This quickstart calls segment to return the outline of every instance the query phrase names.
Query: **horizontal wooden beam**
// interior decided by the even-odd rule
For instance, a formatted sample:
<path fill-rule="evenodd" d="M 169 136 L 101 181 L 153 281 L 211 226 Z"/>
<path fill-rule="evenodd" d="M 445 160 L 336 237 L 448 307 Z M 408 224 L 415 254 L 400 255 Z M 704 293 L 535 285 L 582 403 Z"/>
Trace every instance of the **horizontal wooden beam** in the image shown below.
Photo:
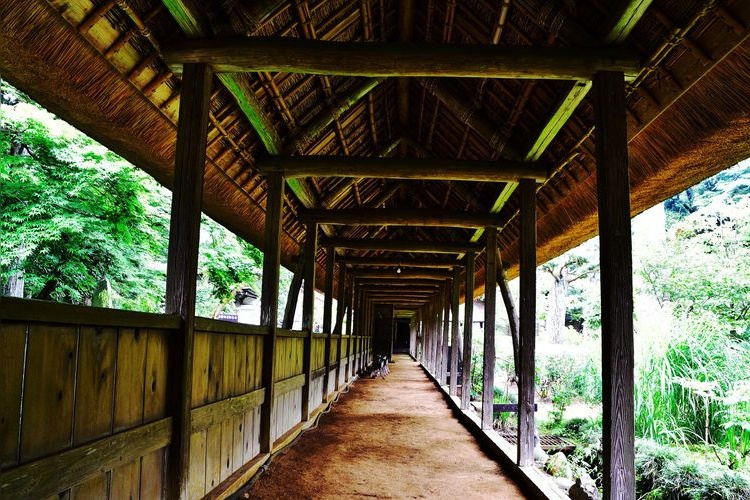
<path fill-rule="evenodd" d="M 464 266 L 463 262 L 452 259 L 402 259 L 386 257 L 343 256 L 336 259 L 340 263 L 361 266 L 399 266 L 407 268 L 421 267 L 428 268 L 452 268 L 457 265 Z"/>
<path fill-rule="evenodd" d="M 436 278 L 448 279 L 452 275 L 450 271 L 439 269 L 403 270 L 399 273 L 394 270 L 383 270 L 369 269 L 367 270 L 354 270 L 352 271 L 355 278 L 367 278 L 371 277 L 378 278 L 383 277 L 395 279 L 404 278 L 423 278 L 427 279 Z"/>
<path fill-rule="evenodd" d="M 126 463 L 130 463 L 154 450 L 165 447 L 170 442 L 171 436 L 172 418 L 168 417 L 139 427 L 103 438 L 26 464 L 0 474 L 0 498 L 46 498 L 100 475 L 104 471 Z"/>
<path fill-rule="evenodd" d="M 366 225 L 385 226 L 383 225 L 404 226 L 456 227 L 460 228 L 497 227 L 503 223 L 496 214 L 489 214 L 461 212 L 443 210 L 413 209 L 366 209 L 316 210 L 299 210 L 298 215 L 299 219 L 306 223 L 312 223 L 353 226 Z"/>
<path fill-rule="evenodd" d="M 265 397 L 265 388 L 261 388 L 244 394 L 239 396 L 231 397 L 193 409 L 191 412 L 191 432 L 194 433 L 206 429 L 215 424 L 219 424 L 234 416 L 242 414 L 262 404 Z"/>
<path fill-rule="evenodd" d="M 546 165 L 535 161 L 526 162 L 509 160 L 488 161 L 434 158 L 393 158 L 308 155 L 310 156 L 270 156 L 258 162 L 258 169 L 263 173 L 280 172 L 287 178 L 326 177 L 380 178 L 401 179 L 474 181 L 483 182 L 509 182 L 527 178 L 542 181 L 548 178 L 548 169 Z"/>
<path fill-rule="evenodd" d="M 511 47 L 498 45 L 414 43 L 337 42 L 291 38 L 251 37 L 230 37 L 187 41 L 164 49 L 163 54 L 171 69 L 178 73 L 186 63 L 209 63 L 216 73 L 261 72 L 277 72 L 326 75 L 385 77 L 455 77 L 574 80 L 589 79 L 598 71 L 621 71 L 635 78 L 640 67 L 639 60 L 627 51 L 609 48 L 533 47 Z"/>
<path fill-rule="evenodd" d="M 438 253 L 459 254 L 481 250 L 481 246 L 477 244 L 465 243 L 416 242 L 405 241 L 401 240 L 392 240 L 369 238 L 326 238 L 321 240 L 320 246 L 332 246 L 338 248 L 343 248 L 353 250 L 376 250 L 400 252 L 429 253 Z"/>
<path fill-rule="evenodd" d="M 424 287 L 440 287 L 444 279 L 440 278 L 440 282 L 434 279 L 424 279 L 404 278 L 397 280 L 382 277 L 380 278 L 356 278 L 357 286 L 369 286 L 378 285 L 394 287 L 413 287 L 417 286 Z"/>

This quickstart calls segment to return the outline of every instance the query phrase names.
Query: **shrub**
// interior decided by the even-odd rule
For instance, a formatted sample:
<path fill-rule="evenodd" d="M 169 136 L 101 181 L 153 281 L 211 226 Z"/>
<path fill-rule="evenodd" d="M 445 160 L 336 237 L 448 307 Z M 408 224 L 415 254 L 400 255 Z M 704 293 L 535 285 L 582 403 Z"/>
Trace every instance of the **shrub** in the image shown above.
<path fill-rule="evenodd" d="M 636 488 L 638 497 L 651 500 L 676 499 L 750 499 L 750 478 L 738 472 L 729 470 L 715 463 L 692 458 L 680 449 L 663 445 L 647 440 L 639 440 L 636 444 Z"/>

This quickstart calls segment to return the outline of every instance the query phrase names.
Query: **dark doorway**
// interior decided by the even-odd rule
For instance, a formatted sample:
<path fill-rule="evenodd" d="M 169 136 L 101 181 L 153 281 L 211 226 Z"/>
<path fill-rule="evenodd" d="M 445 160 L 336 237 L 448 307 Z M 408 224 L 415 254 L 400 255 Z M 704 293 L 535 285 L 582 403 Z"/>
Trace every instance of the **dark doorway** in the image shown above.
<path fill-rule="evenodd" d="M 407 319 L 395 319 L 394 340 L 394 353 L 410 353 L 410 321 Z"/>

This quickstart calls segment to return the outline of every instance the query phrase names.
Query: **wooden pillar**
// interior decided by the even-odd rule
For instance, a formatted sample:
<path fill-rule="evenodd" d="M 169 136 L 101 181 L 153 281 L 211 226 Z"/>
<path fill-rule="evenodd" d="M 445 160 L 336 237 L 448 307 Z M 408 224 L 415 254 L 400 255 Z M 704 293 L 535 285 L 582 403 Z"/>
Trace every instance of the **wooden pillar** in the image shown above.
<path fill-rule="evenodd" d="M 594 75 L 593 86 L 597 166 L 597 178 L 600 244 L 603 404 L 603 439 L 604 469 L 603 486 L 605 498 L 635 499 L 634 444 L 634 372 L 633 302 L 631 224 L 624 78 L 621 72 L 601 72 Z"/>
<path fill-rule="evenodd" d="M 447 385 L 447 379 L 449 367 L 449 354 L 450 326 L 451 296 L 451 280 L 446 280 L 444 284 L 443 295 L 443 320 L 441 342 L 440 341 L 441 349 L 440 356 L 441 360 L 440 371 L 440 381 L 441 385 Z"/>
<path fill-rule="evenodd" d="M 466 254 L 466 264 L 465 269 L 466 275 L 465 298 L 463 358 L 463 367 L 461 397 L 461 409 L 465 410 L 469 408 L 472 385 L 471 381 L 472 365 L 471 367 L 472 347 L 473 309 L 474 293 L 475 254 L 472 251 Z"/>
<path fill-rule="evenodd" d="M 483 370 L 482 421 L 482 429 L 492 429 L 494 396 L 495 339 L 496 280 L 497 238 L 497 231 L 495 227 L 489 227 L 485 229 L 486 245 L 485 306 L 484 337 Z"/>
<path fill-rule="evenodd" d="M 337 392 L 340 388 L 341 369 L 343 334 L 343 322 L 346 310 L 346 290 L 347 286 L 346 281 L 346 267 L 344 263 L 340 261 L 339 266 L 338 282 L 337 315 L 334 331 L 339 337 L 336 353 L 336 362 L 335 389 Z M 346 356 L 346 352 L 343 352 L 344 356 Z"/>
<path fill-rule="evenodd" d="M 347 312 L 347 326 L 346 331 L 349 338 L 348 343 L 347 382 L 356 374 L 355 368 L 355 364 L 352 358 L 354 353 L 355 345 L 354 339 L 355 331 L 353 327 L 354 315 L 353 307 L 355 303 L 354 300 L 355 295 L 354 290 L 354 285 L 353 274 L 348 274 L 348 282 L 349 282 L 347 299 L 348 303 Z"/>
<path fill-rule="evenodd" d="M 314 320 L 314 308 L 315 274 L 317 246 L 317 223 L 308 223 L 306 227 L 306 236 L 304 253 L 305 259 L 303 309 L 302 329 L 306 331 L 303 355 L 303 371 L 305 379 L 302 391 L 301 414 L 303 422 L 309 419 L 311 409 L 309 406 L 312 377 L 312 347 Z"/>
<path fill-rule="evenodd" d="M 328 389 L 330 381 L 330 370 L 331 358 L 330 354 L 332 338 L 332 312 L 333 292 L 335 265 L 335 251 L 334 247 L 329 246 L 325 248 L 326 256 L 326 275 L 324 287 L 324 307 L 323 330 L 326 334 L 324 349 L 324 366 L 325 368 L 323 377 L 322 402 L 328 402 Z"/>
<path fill-rule="evenodd" d="M 534 180 L 522 179 L 520 183 L 521 213 L 520 260 L 520 324 L 518 377 L 519 375 L 518 416 L 518 466 L 533 465 L 535 428 L 534 415 L 534 397 L 536 313 L 536 186 Z"/>
<path fill-rule="evenodd" d="M 459 309 L 460 287 L 460 275 L 461 269 L 458 265 L 453 268 L 453 283 L 451 303 L 452 310 L 451 311 L 451 343 L 450 366 L 450 375 L 449 394 L 453 396 L 457 394 L 458 365 L 459 343 L 459 323 L 458 319 Z"/>
<path fill-rule="evenodd" d="M 287 329 L 292 329 L 293 327 L 297 303 L 304 275 L 304 265 L 305 263 L 304 250 L 300 255 L 293 271 L 293 276 L 288 293 L 282 325 L 282 328 Z"/>
<path fill-rule="evenodd" d="M 179 370 L 179 383 L 174 392 L 173 428 L 168 468 L 170 498 L 188 498 L 191 423 L 191 395 L 194 341 L 195 306 L 200 227 L 208 116 L 212 75 L 209 67 L 204 64 L 185 64 L 184 68 L 178 124 L 175 158 L 175 178 L 172 199 L 167 270 L 166 297 L 166 314 L 178 314 L 183 320 L 181 334 L 175 343 L 172 366 Z"/>
<path fill-rule="evenodd" d="M 268 327 L 268 334 L 263 339 L 262 385 L 265 391 L 265 397 L 261 407 L 260 438 L 260 449 L 262 453 L 270 453 L 273 447 L 272 426 L 275 395 L 274 386 L 274 366 L 278 318 L 279 274 L 280 276 L 280 242 L 283 206 L 284 179 L 281 174 L 272 173 L 267 176 L 268 184 L 266 208 L 263 269 L 260 320 L 260 325 Z"/>
<path fill-rule="evenodd" d="M 514 301 L 508 285 L 508 283 L 500 256 L 498 256 L 497 269 L 498 267 L 498 284 L 505 307 L 508 320 L 512 343 L 514 364 L 514 373 L 518 378 L 520 369 L 519 348 L 519 320 Z"/>

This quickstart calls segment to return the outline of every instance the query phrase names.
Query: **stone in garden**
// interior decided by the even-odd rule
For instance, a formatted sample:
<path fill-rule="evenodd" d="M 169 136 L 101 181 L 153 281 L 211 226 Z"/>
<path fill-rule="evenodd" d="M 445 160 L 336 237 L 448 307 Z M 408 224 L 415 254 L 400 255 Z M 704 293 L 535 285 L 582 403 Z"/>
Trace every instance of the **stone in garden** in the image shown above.
<path fill-rule="evenodd" d="M 572 500 L 600 500 L 601 498 L 600 494 L 593 480 L 587 474 L 584 477 L 576 479 L 575 485 L 571 486 L 568 493 L 571 499 Z"/>
<path fill-rule="evenodd" d="M 572 480 L 573 475 L 572 468 L 566 457 L 561 451 L 551 456 L 545 465 L 545 470 L 554 477 L 564 477 Z"/>

